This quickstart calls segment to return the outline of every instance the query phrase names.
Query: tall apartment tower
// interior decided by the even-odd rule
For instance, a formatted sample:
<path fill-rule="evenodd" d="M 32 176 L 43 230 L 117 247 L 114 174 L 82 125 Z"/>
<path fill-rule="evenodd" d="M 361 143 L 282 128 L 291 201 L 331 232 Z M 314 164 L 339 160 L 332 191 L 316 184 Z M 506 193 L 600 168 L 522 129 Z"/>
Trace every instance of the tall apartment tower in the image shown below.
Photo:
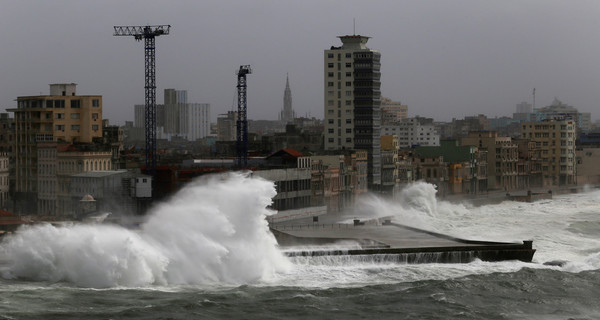
<path fill-rule="evenodd" d="M 79 142 L 92 143 L 94 138 L 102 138 L 102 96 L 76 96 L 76 83 L 69 84 L 50 84 L 50 95 L 24 96 L 17 98 L 17 108 L 6 110 L 14 113 L 15 125 L 14 153 L 15 165 L 14 175 L 15 183 L 15 195 L 30 203 L 36 204 L 38 184 L 38 143 L 47 142 L 63 142 L 74 143 Z"/>
<path fill-rule="evenodd" d="M 369 37 L 357 35 L 338 36 L 342 42 L 342 47 L 332 47 L 324 52 L 324 112 L 325 120 L 324 147 L 326 151 L 337 150 L 367 150 L 368 178 L 368 185 L 370 189 L 378 189 L 381 183 L 380 134 L 380 124 L 381 120 L 380 109 L 381 100 L 380 85 L 380 55 L 378 51 L 369 49 L 366 45 Z"/>
<path fill-rule="evenodd" d="M 286 74 L 286 86 L 284 92 L 284 100 L 283 109 L 280 113 L 280 120 L 285 123 L 293 122 L 293 121 L 295 117 L 295 113 L 292 107 L 292 98 L 291 91 L 289 83 L 289 78 Z"/>

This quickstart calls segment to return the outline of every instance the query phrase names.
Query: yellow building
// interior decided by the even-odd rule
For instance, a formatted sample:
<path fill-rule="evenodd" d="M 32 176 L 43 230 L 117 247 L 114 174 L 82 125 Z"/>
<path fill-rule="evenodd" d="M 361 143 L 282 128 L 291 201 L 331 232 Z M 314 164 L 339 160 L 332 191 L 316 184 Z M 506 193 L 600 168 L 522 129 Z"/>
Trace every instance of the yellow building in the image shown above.
<path fill-rule="evenodd" d="M 525 122 L 521 124 L 521 137 L 535 142 L 536 147 L 539 151 L 541 160 L 541 167 L 544 186 L 559 185 L 569 185 L 575 183 L 576 167 L 575 145 L 577 125 L 576 121 L 571 119 L 547 119 L 540 122 Z"/>
<path fill-rule="evenodd" d="M 38 188 L 38 143 L 53 142 L 67 142 L 71 143 L 84 142 L 91 143 L 93 139 L 102 137 L 102 96 L 76 96 L 76 83 L 68 84 L 50 84 L 50 95 L 24 96 L 17 98 L 17 108 L 6 110 L 14 113 L 15 129 L 15 136 L 13 149 L 15 160 L 15 195 L 17 202 L 17 211 L 25 214 L 29 214 L 37 210 L 35 206 Z"/>

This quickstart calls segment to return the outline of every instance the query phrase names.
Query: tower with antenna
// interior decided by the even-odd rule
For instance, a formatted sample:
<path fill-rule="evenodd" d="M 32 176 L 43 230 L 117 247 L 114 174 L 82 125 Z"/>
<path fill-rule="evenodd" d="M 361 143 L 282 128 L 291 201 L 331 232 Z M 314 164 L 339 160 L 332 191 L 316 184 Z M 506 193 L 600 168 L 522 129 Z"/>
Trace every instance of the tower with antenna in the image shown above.
<path fill-rule="evenodd" d="M 286 75 L 286 86 L 284 91 L 283 108 L 280 114 L 280 120 L 284 123 L 286 124 L 293 121 L 295 117 L 295 112 L 293 111 L 292 104 L 292 98 L 291 91 L 289 83 L 289 77 L 290 76 Z"/>

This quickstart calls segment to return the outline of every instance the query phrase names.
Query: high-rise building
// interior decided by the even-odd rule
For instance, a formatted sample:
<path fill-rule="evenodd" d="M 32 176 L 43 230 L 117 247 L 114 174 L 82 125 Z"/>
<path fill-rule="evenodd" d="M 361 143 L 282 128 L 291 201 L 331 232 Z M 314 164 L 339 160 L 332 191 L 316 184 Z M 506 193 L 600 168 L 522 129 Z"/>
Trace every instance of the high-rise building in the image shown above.
<path fill-rule="evenodd" d="M 283 108 L 281 112 L 280 113 L 280 117 L 279 117 L 282 122 L 287 123 L 293 122 L 295 117 L 295 113 L 292 107 L 292 98 L 291 91 L 289 83 L 289 78 L 286 74 L 286 86 L 284 92 L 284 99 Z"/>
<path fill-rule="evenodd" d="M 367 151 L 368 177 L 369 188 L 374 189 L 379 188 L 381 181 L 380 138 L 380 124 L 381 120 L 380 109 L 380 55 L 378 51 L 369 49 L 366 45 L 369 37 L 357 35 L 339 36 L 342 42 L 341 48 L 333 46 L 328 50 L 324 50 L 324 113 L 325 117 L 324 146 L 325 151 L 350 149 Z"/>
<path fill-rule="evenodd" d="M 35 205 L 37 196 L 38 180 L 38 142 L 68 142 L 72 143 L 83 142 L 91 143 L 93 139 L 102 137 L 102 96 L 76 96 L 76 83 L 69 84 L 50 84 L 50 95 L 24 96 L 17 98 L 17 108 L 6 110 L 14 113 L 15 125 L 14 155 L 15 163 L 15 197 L 26 203 Z M 33 206 L 31 211 L 36 211 Z"/>
<path fill-rule="evenodd" d="M 210 134 L 210 104 L 188 103 L 187 90 L 164 89 L 164 104 L 157 105 L 157 121 L 156 121 L 158 136 L 163 139 L 169 139 L 176 136 L 191 141 L 206 137 Z M 145 128 L 145 105 L 135 105 L 135 127 L 140 128 Z"/>

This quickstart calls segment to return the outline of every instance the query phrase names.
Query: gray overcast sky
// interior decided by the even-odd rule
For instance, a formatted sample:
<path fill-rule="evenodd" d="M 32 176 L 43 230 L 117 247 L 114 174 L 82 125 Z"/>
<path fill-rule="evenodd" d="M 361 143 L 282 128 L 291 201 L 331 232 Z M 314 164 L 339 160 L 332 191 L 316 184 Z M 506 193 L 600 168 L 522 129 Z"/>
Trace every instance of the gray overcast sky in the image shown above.
<path fill-rule="evenodd" d="M 250 119 L 275 119 L 282 106 L 286 72 L 289 73 L 294 107 L 298 115 L 323 116 L 323 50 L 342 43 L 335 36 L 352 34 L 355 17 L 357 34 L 372 36 L 367 46 L 382 52 L 382 95 L 408 104 L 410 116 L 419 115 L 444 120 L 482 113 L 492 116 L 512 115 L 518 102 L 532 100 L 531 90 L 536 87 L 536 106 L 549 105 L 555 96 L 598 120 L 600 99 L 600 1 L 526 1 L 436 0 L 420 1 L 331 1 L 315 0 L 293 1 L 136 1 L 38 0 L 1 1 L 0 16 L 0 109 L 15 107 L 16 96 L 48 94 L 48 83 L 75 82 L 81 95 L 103 95 L 104 117 L 117 124 L 133 119 L 133 105 L 144 102 L 144 72 L 143 45 L 128 37 L 112 37 L 113 25 L 171 24 L 171 34 L 157 38 L 157 102 L 162 103 L 163 88 L 187 89 L 189 102 L 210 103 L 213 122 L 217 115 L 231 109 L 236 91 L 236 71 L 240 64 L 251 64 L 254 71 L 248 78 L 248 115 Z"/>

